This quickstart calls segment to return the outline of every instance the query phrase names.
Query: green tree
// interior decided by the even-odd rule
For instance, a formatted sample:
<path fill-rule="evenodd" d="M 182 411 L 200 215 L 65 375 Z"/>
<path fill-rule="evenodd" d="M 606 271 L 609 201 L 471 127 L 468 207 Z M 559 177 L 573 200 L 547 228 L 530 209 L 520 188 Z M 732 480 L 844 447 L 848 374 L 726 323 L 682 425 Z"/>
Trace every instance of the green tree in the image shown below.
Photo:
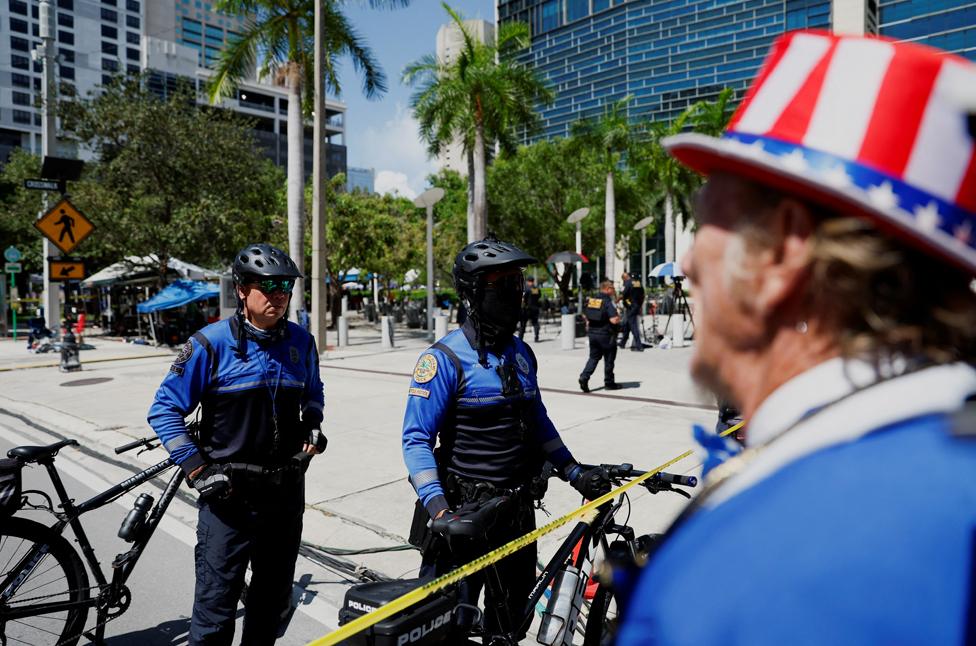
<path fill-rule="evenodd" d="M 408 65 L 403 74 L 404 82 L 417 87 L 411 98 L 411 106 L 420 127 L 420 135 L 432 155 L 438 154 L 454 142 L 460 141 L 468 157 L 469 216 L 467 236 L 469 241 L 483 238 L 487 233 L 486 147 L 495 142 L 508 149 L 515 148 L 514 134 L 518 129 L 531 130 L 538 126 L 538 116 L 534 109 L 536 104 L 551 102 L 552 94 L 533 70 L 512 60 L 511 53 L 528 45 L 530 41 L 528 26 L 518 22 L 507 22 L 496 26 L 496 36 L 483 43 L 465 26 L 462 16 L 445 3 L 441 3 L 454 26 L 461 33 L 463 45 L 453 60 L 441 61 L 431 53 Z"/>
<path fill-rule="evenodd" d="M 280 193 L 285 179 L 279 169 L 259 155 L 248 122 L 231 112 L 198 107 L 192 88 L 183 87 L 163 101 L 147 90 L 141 78 L 119 78 L 88 98 L 64 101 L 60 105 L 63 130 L 92 152 L 95 160 L 87 163 L 83 179 L 71 186 L 72 199 L 97 226 L 97 231 L 85 243 L 85 253 L 113 261 L 128 255 L 158 255 L 161 279 L 171 256 L 207 266 L 225 266 L 238 248 L 255 239 L 274 238 L 274 219 L 284 220 Z"/>
<path fill-rule="evenodd" d="M 288 89 L 288 190 L 287 194 L 289 254 L 297 261 L 303 251 L 304 229 L 304 116 L 310 116 L 314 90 L 314 19 L 315 1 L 322 2 L 325 39 L 324 81 L 327 90 L 337 96 L 342 95 L 337 66 L 339 57 L 348 55 L 362 76 L 362 91 L 371 99 L 386 91 L 385 76 L 369 50 L 342 13 L 336 0 L 219 0 L 215 9 L 229 14 L 248 16 L 247 29 L 223 50 L 210 85 L 210 100 L 215 103 L 231 94 L 241 81 L 252 74 L 260 57 L 259 77 L 271 77 Z M 376 7 L 408 5 L 408 0 L 370 0 L 370 5 Z M 300 299 L 292 299 L 292 315 L 304 307 Z M 305 286 L 299 281 L 301 294 Z"/>
<path fill-rule="evenodd" d="M 12 152 L 7 162 L 0 169 L 0 248 L 5 249 L 11 245 L 16 247 L 25 255 L 21 261 L 25 273 L 29 272 L 40 273 L 43 269 L 42 236 L 33 225 L 44 205 L 42 192 L 24 189 L 23 184 L 24 179 L 39 177 L 41 162 L 40 158 L 23 149 L 18 148 Z"/>
<path fill-rule="evenodd" d="M 636 135 L 628 119 L 627 108 L 632 96 L 628 95 L 606 107 L 604 114 L 597 120 L 582 120 L 573 125 L 572 130 L 573 136 L 584 146 L 601 152 L 606 180 L 605 191 L 604 226 L 605 230 L 605 275 L 612 280 L 617 276 L 615 264 L 617 252 L 615 174 L 619 174 L 623 156 L 632 150 Z"/>

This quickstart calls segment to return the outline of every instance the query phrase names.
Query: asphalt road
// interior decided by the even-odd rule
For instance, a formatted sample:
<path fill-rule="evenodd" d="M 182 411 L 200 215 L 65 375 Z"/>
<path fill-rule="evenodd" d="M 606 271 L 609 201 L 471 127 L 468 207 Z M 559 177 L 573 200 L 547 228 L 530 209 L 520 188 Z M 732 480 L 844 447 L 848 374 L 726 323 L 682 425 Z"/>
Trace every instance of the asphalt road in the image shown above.
<path fill-rule="evenodd" d="M 185 502 L 175 500 L 163 522 L 153 536 L 127 584 L 132 594 L 131 604 L 127 611 L 106 625 L 106 643 L 111 646 L 155 646 L 187 644 L 194 584 L 193 573 L 193 544 L 196 536 L 193 527 L 171 517 L 176 513 L 185 518 L 194 511 Z M 146 490 L 158 500 L 161 490 L 147 482 L 122 499 L 82 516 L 83 525 L 107 579 L 111 577 L 111 563 L 115 555 L 128 549 L 128 544 L 117 537 L 117 532 L 136 495 Z M 59 455 L 56 462 L 69 495 L 77 501 L 83 501 L 131 475 L 114 465 L 71 449 L 65 449 Z M 57 440 L 6 417 L 0 417 L 0 450 L 4 456 L 9 448 L 24 444 L 47 444 Z M 280 644 L 304 644 L 330 631 L 330 627 L 303 612 L 295 612 Z M 41 489 L 55 497 L 49 478 L 43 468 L 35 465 L 24 470 L 24 489 Z M 39 625 L 36 630 L 22 635 L 23 642 L 36 646 L 54 643 Z M 50 514 L 38 511 L 28 511 L 17 514 L 50 524 Z M 297 572 L 311 579 L 309 563 L 302 560 Z M 243 610 L 242 606 L 238 612 L 237 634 L 239 639 Z M 88 628 L 95 624 L 95 611 L 90 611 L 88 619 Z M 67 529 L 66 536 L 77 547 L 73 533 Z M 166 475 L 156 478 L 162 485 Z"/>

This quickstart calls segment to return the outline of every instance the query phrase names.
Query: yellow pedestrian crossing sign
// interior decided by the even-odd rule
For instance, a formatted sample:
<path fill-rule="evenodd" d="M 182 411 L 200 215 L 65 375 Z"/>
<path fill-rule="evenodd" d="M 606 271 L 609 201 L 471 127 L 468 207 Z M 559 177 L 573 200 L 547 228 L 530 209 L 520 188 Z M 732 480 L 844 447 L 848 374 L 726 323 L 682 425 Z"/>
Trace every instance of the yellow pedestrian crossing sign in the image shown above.
<path fill-rule="evenodd" d="M 62 199 L 51 209 L 35 222 L 35 227 L 65 254 L 69 253 L 94 230 L 94 224 L 66 199 Z"/>

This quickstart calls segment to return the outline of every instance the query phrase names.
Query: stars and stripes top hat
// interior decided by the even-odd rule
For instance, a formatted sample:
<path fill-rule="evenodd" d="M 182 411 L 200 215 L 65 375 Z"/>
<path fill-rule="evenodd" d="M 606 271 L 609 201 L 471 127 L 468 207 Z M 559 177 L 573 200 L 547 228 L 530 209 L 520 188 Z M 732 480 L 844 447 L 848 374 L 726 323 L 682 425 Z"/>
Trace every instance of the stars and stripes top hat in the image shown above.
<path fill-rule="evenodd" d="M 877 226 L 976 274 L 976 144 L 968 124 L 976 111 L 976 64 L 925 46 L 870 37 L 836 36 L 823 32 L 797 31 L 778 38 L 763 67 L 721 138 L 689 133 L 666 138 L 662 144 L 680 161 L 705 175 L 724 170 L 832 207 L 845 214 L 868 216 Z"/>

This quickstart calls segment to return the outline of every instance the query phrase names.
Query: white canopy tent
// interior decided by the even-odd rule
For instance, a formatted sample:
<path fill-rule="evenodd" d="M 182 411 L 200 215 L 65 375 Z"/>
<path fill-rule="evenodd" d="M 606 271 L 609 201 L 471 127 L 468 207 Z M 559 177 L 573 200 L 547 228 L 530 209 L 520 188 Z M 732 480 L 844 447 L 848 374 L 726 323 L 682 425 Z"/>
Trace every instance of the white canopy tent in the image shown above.
<path fill-rule="evenodd" d="M 148 273 L 154 273 L 158 270 L 159 260 L 156 254 L 146 256 L 127 256 L 122 260 L 102 269 L 81 282 L 82 287 L 91 287 L 106 286 L 129 280 Z M 168 269 L 175 272 L 181 279 L 198 280 L 219 280 L 220 272 L 209 270 L 175 258 L 170 258 L 167 262 Z"/>

